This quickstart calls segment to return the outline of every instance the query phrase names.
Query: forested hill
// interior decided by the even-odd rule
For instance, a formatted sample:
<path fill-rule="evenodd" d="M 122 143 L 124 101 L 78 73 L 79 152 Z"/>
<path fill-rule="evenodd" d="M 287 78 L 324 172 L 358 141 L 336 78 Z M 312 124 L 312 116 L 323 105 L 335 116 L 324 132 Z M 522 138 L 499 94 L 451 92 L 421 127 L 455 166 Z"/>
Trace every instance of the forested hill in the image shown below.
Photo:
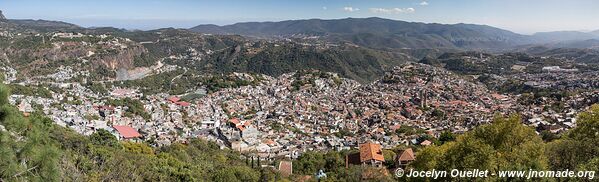
<path fill-rule="evenodd" d="M 531 35 L 525 35 L 486 25 L 466 24 L 445 24 L 410 22 L 379 18 L 353 18 L 326 20 L 319 19 L 299 20 L 291 20 L 276 22 L 248 22 L 222 26 L 212 25 L 200 25 L 189 29 L 197 32 L 215 34 L 233 34 L 261 38 L 294 38 L 319 39 L 334 42 L 347 42 L 366 47 L 378 49 L 455 49 L 501 51 L 523 45 L 557 43 L 575 41 L 599 40 L 599 33 L 595 32 L 566 31 L 550 32 L 542 32 Z"/>
<path fill-rule="evenodd" d="M 412 56 L 425 55 L 433 51 L 390 51 L 378 50 L 347 44 L 332 44 L 319 41 L 287 41 L 283 40 L 273 41 L 253 40 L 234 35 L 204 35 L 182 29 L 163 29 L 151 31 L 126 31 L 110 28 L 100 28 L 88 29 L 61 22 L 24 20 L 11 20 L 7 22 L 0 22 L 0 33 L 5 32 L 6 36 L 0 36 L 0 64 L 13 68 L 18 72 L 17 81 L 51 74 L 61 67 L 70 67 L 77 72 L 90 72 L 91 80 L 127 80 L 132 76 L 127 73 L 119 76 L 118 71 L 142 69 L 147 71 L 161 60 L 166 64 L 175 64 L 184 68 L 189 68 L 209 74 L 218 74 L 236 72 L 247 72 L 264 74 L 275 76 L 303 69 L 314 69 L 338 73 L 342 76 L 364 82 L 368 82 L 378 79 L 386 69 L 410 61 L 418 60 Z M 65 35 L 70 38 L 60 38 Z M 74 37 L 69 37 L 71 33 Z"/>
<path fill-rule="evenodd" d="M 427 48 L 482 48 L 499 49 L 514 45 L 528 43 L 529 41 L 526 36 L 521 35 L 505 30 L 483 25 L 461 24 L 448 25 L 446 24 L 432 24 L 409 22 L 378 18 L 346 18 L 348 19 L 328 20 L 313 19 L 307 20 L 293 20 L 277 22 L 257 22 L 239 23 L 226 26 L 206 25 L 202 25 L 191 28 L 191 30 L 204 33 L 221 34 L 235 34 L 258 37 L 278 37 L 299 36 L 303 35 L 308 36 L 321 36 L 328 40 L 350 42 L 359 45 L 374 48 L 412 48 L 416 49 Z"/>

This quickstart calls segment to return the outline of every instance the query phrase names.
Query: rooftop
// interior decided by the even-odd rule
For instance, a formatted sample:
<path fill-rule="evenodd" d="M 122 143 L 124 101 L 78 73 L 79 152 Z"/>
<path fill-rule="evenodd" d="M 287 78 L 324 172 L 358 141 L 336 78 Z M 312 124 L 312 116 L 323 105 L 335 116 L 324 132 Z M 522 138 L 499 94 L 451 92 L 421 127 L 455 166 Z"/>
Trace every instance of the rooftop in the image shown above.
<path fill-rule="evenodd" d="M 141 137 L 141 133 L 140 135 L 134 128 L 127 126 L 113 126 L 113 128 L 117 130 L 119 133 L 119 135 L 126 139 L 136 138 Z"/>
<path fill-rule="evenodd" d="M 370 160 L 373 160 L 384 161 L 384 157 L 382 152 L 381 145 L 369 142 L 368 143 L 360 144 L 359 148 L 360 152 L 360 161 L 363 162 Z"/>

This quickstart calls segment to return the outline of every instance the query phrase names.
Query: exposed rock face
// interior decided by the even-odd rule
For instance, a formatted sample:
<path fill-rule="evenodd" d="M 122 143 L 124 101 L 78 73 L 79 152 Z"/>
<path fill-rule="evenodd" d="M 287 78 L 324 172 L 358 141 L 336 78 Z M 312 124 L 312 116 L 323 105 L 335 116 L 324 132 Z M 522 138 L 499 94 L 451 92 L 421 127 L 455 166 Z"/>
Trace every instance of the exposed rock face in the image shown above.
<path fill-rule="evenodd" d="M 0 11 L 0 21 L 6 20 L 6 18 L 3 14 L 1 10 Z"/>

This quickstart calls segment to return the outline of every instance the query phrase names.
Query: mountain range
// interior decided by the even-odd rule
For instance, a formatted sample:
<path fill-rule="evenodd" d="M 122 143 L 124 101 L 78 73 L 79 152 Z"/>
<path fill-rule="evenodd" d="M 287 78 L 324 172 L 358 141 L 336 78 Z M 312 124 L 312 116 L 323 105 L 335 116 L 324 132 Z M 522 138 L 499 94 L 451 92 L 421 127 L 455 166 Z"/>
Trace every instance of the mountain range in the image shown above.
<path fill-rule="evenodd" d="M 485 25 L 465 24 L 443 24 L 410 22 L 378 18 L 345 18 L 347 19 L 325 20 L 318 19 L 300 20 L 292 20 L 276 22 L 254 22 L 238 23 L 224 26 L 210 25 L 201 25 L 191 28 L 192 31 L 213 34 L 235 34 L 259 38 L 302 38 L 314 36 L 325 40 L 351 43 L 362 46 L 380 49 L 421 49 L 426 48 L 445 49 L 481 49 L 495 51 L 508 50 L 516 46 L 552 43 L 567 41 L 582 41 L 592 39 L 599 39 L 599 31 L 591 32 L 566 31 L 537 33 L 533 35 L 523 35 L 506 30 Z"/>
<path fill-rule="evenodd" d="M 68 57 L 80 57 L 90 51 L 106 53 L 94 55 L 89 65 L 76 67 L 85 70 L 93 70 L 98 73 L 97 79 L 114 78 L 114 71 L 131 70 L 137 67 L 150 67 L 162 58 L 176 56 L 202 61 L 182 61 L 169 63 L 207 73 L 251 72 L 276 76 L 282 74 L 304 69 L 317 69 L 323 71 L 338 73 L 342 76 L 362 82 L 368 82 L 378 79 L 385 70 L 405 62 L 416 61 L 429 57 L 435 58 L 446 52 L 477 51 L 503 53 L 508 52 L 522 52 L 537 56 L 553 56 L 564 57 L 587 63 L 596 63 L 595 55 L 599 55 L 599 31 L 585 33 L 572 31 L 539 33 L 531 35 L 524 35 L 485 25 L 463 24 L 435 24 L 408 22 L 377 18 L 346 18 L 348 19 L 326 20 L 315 19 L 305 20 L 293 20 L 278 22 L 248 22 L 224 26 L 210 25 L 202 25 L 187 29 L 162 29 L 150 31 L 130 31 L 108 27 L 94 28 L 86 28 L 65 22 L 41 20 L 14 20 L 0 21 L 0 31 L 24 34 L 11 38 L 10 42 L 0 43 L 0 51 L 6 51 L 6 59 L 21 60 L 10 64 L 14 67 L 21 68 L 20 73 L 47 74 L 35 65 L 44 67 L 46 71 L 52 71 L 53 67 L 41 64 L 46 61 L 58 63 L 54 66 L 64 66 L 58 62 Z M 66 49 L 49 49 L 45 38 L 36 36 L 51 32 L 79 32 L 92 35 L 108 34 L 115 38 L 130 39 L 137 43 L 119 51 L 109 50 L 81 45 Z"/>
<path fill-rule="evenodd" d="M 268 39 L 294 38 L 301 39 L 317 39 L 337 43 L 348 43 L 375 49 L 390 50 L 425 49 L 458 50 L 480 50 L 500 52 L 511 51 L 526 46 L 543 45 L 572 48 L 596 48 L 599 41 L 599 30 L 590 32 L 572 31 L 538 32 L 532 35 L 525 35 L 486 25 L 466 24 L 445 24 L 410 22 L 372 17 L 373 18 L 351 18 L 327 20 L 318 19 L 298 20 L 291 20 L 276 22 L 247 22 L 221 26 L 210 24 L 194 26 L 188 30 L 209 34 L 228 35 L 232 34 L 255 38 Z M 40 31 L 84 31 L 90 30 L 67 22 L 40 20 L 14 20 L 9 21 L 20 29 L 34 29 Z M 6 20 L 1 11 L 0 12 L 0 20 Z M 123 30 L 114 28 L 106 31 L 123 31 Z M 102 28 L 91 28 L 100 32 Z"/>

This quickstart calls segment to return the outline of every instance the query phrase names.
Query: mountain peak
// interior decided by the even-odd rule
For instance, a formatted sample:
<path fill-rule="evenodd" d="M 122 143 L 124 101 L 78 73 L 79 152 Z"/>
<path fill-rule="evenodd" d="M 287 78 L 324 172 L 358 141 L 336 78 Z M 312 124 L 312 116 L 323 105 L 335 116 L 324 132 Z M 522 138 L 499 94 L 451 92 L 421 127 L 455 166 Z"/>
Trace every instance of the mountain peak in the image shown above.
<path fill-rule="evenodd" d="M 6 18 L 3 14 L 1 10 L 0 11 L 0 20 L 6 20 Z"/>

